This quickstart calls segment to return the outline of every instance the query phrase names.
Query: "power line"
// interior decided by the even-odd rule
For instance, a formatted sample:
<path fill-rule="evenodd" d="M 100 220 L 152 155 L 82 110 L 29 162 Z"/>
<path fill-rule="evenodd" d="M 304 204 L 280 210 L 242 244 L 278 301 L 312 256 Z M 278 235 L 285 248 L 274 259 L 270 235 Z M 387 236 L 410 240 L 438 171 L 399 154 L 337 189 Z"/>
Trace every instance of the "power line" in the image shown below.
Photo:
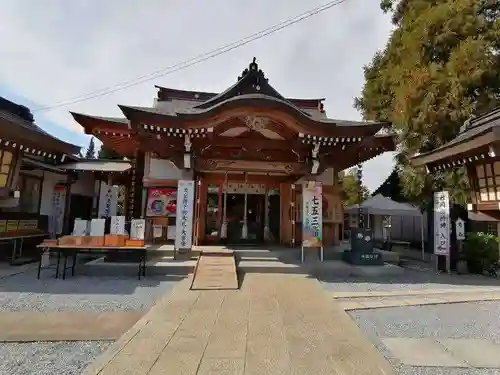
<path fill-rule="evenodd" d="M 288 19 L 251 35 L 234 42 L 225 45 L 163 69 L 111 86 L 101 89 L 60 102 L 50 106 L 41 107 L 33 110 L 35 112 L 47 111 L 100 97 L 132 87 L 140 84 L 187 68 L 226 53 L 279 31 L 345 2 L 350 0 L 334 0 Z"/>

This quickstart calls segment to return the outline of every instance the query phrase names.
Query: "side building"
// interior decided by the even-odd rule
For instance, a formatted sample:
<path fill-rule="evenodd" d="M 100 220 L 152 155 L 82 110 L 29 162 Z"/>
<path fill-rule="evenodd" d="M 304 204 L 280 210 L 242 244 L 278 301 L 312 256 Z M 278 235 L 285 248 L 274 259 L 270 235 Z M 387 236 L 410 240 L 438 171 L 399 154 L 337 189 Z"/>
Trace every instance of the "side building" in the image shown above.
<path fill-rule="evenodd" d="M 470 119 L 463 124 L 458 135 L 453 140 L 430 152 L 419 154 L 412 158 L 411 162 L 413 166 L 425 166 L 429 173 L 442 171 L 460 167 L 466 168 L 471 190 L 470 202 L 468 206 L 469 211 L 478 211 L 500 220 L 500 107 L 490 112 Z"/>

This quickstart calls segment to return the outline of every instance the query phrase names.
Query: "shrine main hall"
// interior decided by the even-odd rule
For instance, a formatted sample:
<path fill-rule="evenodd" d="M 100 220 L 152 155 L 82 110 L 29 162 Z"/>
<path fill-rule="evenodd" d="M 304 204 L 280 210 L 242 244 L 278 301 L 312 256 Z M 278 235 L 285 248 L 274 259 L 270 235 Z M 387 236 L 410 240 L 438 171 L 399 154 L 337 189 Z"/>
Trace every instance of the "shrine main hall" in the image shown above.
<path fill-rule="evenodd" d="M 127 186 L 126 212 L 129 218 L 146 218 L 147 225 L 162 225 L 165 229 L 161 234 L 167 242 L 175 237 L 177 188 L 179 180 L 195 180 L 193 243 L 197 245 L 216 243 L 240 244 L 253 243 L 272 243 L 293 246 L 301 242 L 301 200 L 302 181 L 318 181 L 322 183 L 323 224 L 323 244 L 328 247 L 338 244 L 342 237 L 344 219 L 338 172 L 368 160 L 386 151 L 394 150 L 394 139 L 383 130 L 389 127 L 389 123 L 347 121 L 328 118 L 324 109 L 324 99 L 299 99 L 286 97 L 271 86 L 267 78 L 254 59 L 240 75 L 233 86 L 220 93 L 179 90 L 157 86 L 157 96 L 152 107 L 118 105 L 125 117 L 113 118 L 76 113 L 72 113 L 75 120 L 90 134 L 102 141 L 104 147 L 130 160 L 131 167 L 119 182 Z"/>

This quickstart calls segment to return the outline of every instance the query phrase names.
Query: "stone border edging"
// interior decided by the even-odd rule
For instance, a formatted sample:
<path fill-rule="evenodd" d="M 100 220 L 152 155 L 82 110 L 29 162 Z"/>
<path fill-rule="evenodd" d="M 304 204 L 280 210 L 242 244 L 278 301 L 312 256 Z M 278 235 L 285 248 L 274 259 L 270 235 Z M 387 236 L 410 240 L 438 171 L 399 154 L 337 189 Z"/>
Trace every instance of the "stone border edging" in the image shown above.
<path fill-rule="evenodd" d="M 384 308 L 398 307 L 421 306 L 445 304 L 454 304 L 472 302 L 483 302 L 500 300 L 500 295 L 494 296 L 486 297 L 487 296 L 480 297 L 460 298 L 460 296 L 454 296 L 451 298 L 434 298 L 430 297 L 426 299 L 404 300 L 404 299 L 388 301 L 380 301 L 346 302 L 340 302 L 341 307 L 346 311 L 361 310 Z"/>
<path fill-rule="evenodd" d="M 333 292 L 332 294 L 335 299 L 347 299 L 381 297 L 414 296 L 418 296 L 422 295 L 429 296 L 447 294 L 456 294 L 477 293 L 500 292 L 500 287 L 493 288 L 472 288 L 450 289 L 427 289 L 419 290 L 397 291 L 365 291 L 361 292 L 357 291 L 349 292 Z"/>

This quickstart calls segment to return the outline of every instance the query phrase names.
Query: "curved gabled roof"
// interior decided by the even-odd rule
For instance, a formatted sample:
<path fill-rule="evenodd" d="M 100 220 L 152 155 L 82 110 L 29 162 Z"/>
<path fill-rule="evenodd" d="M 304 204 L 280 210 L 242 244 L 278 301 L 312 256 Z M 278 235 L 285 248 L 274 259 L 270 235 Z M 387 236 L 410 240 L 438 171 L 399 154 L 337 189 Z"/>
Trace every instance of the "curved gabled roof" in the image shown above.
<path fill-rule="evenodd" d="M 18 113 L 13 113 L 8 110 L 0 108 L 0 125 L 3 133 L 37 144 L 47 150 L 64 153 L 70 155 L 80 153 L 81 147 L 61 140 L 45 131 L 33 122 L 29 121 L 25 116 L 21 117 Z M 2 122 L 10 124 L 8 126 L 2 123 Z M 4 102 L 8 100 L 2 98 Z M 9 102 L 15 105 L 15 103 Z M 27 108 L 22 106 L 20 107 Z"/>
<path fill-rule="evenodd" d="M 220 101 L 207 108 L 196 107 L 174 112 L 166 111 L 161 108 L 153 107 L 119 106 L 126 117 L 132 121 L 141 122 L 151 121 L 156 124 L 172 127 L 188 127 L 197 123 L 207 124 L 212 119 L 222 120 L 224 112 L 229 117 L 232 112 L 255 114 L 260 111 L 268 116 L 279 116 L 279 112 L 274 114 L 269 110 L 276 110 L 294 119 L 296 123 L 304 124 L 308 134 L 317 135 L 335 134 L 346 131 L 350 132 L 354 135 L 374 134 L 390 123 L 382 122 L 362 122 L 327 119 L 314 119 L 309 115 L 286 100 L 261 94 L 243 94 Z"/>
<path fill-rule="evenodd" d="M 109 128 L 110 130 L 123 131 L 129 130 L 129 120 L 126 118 L 97 116 L 78 113 L 74 112 L 70 112 L 73 118 L 84 128 L 85 132 L 89 133 L 93 132 L 94 128 Z"/>

